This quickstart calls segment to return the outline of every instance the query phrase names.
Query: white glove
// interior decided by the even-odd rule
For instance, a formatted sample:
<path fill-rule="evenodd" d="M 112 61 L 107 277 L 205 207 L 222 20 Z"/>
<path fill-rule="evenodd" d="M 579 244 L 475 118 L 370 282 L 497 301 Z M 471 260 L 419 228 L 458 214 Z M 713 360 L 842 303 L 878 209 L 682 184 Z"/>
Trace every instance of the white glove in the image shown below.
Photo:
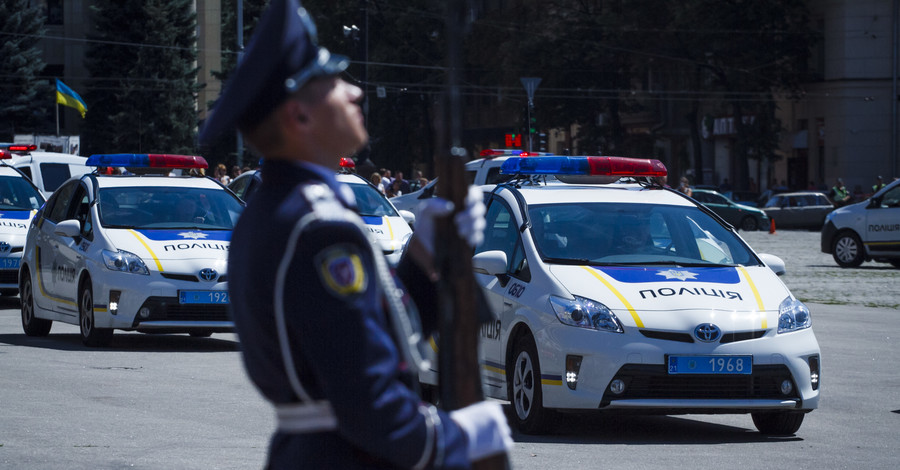
<path fill-rule="evenodd" d="M 483 202 L 483 195 L 480 189 L 475 186 L 470 186 L 465 201 L 466 208 L 455 215 L 454 220 L 457 227 L 458 235 L 472 247 L 476 247 L 483 241 L 486 224 L 485 220 L 486 208 Z"/>
<path fill-rule="evenodd" d="M 477 461 L 490 456 L 510 451 L 514 444 L 509 427 L 501 406 L 498 402 L 483 401 L 449 413 L 452 420 L 458 424 L 467 436 L 468 444 L 468 450 L 467 454 L 470 461 Z"/>
<path fill-rule="evenodd" d="M 454 219 L 458 235 L 471 246 L 475 247 L 483 240 L 486 223 L 484 217 L 486 212 L 481 191 L 475 186 L 470 186 L 465 201 L 465 209 L 457 213 Z M 449 214 L 454 208 L 453 203 L 442 198 L 435 197 L 425 202 L 424 206 L 417 215 L 415 229 L 415 235 L 430 254 L 434 255 L 435 230 L 435 219 Z"/>

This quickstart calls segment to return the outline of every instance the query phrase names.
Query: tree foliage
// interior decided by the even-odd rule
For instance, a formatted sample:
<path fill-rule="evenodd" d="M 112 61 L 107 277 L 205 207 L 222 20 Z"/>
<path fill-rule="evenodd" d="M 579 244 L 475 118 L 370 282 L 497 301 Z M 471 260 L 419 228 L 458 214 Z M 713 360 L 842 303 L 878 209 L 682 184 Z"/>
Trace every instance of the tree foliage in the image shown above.
<path fill-rule="evenodd" d="M 86 57 L 86 66 L 92 79 L 84 97 L 89 107 L 82 142 L 86 152 L 137 152 L 188 153 L 194 151 L 197 120 L 195 104 L 198 87 L 196 80 L 196 18 L 191 0 L 129 0 L 125 1 L 97 0 L 92 3 L 93 20 L 96 33 L 91 35 Z"/>
<path fill-rule="evenodd" d="M 0 5 L 0 89 L 3 97 L 0 101 L 0 141 L 11 141 L 15 133 L 49 132 L 48 119 L 52 106 L 55 102 L 55 89 L 51 89 L 47 82 L 39 77 L 45 66 L 36 44 L 43 33 L 44 14 L 41 8 L 27 0 L 4 0 Z"/>

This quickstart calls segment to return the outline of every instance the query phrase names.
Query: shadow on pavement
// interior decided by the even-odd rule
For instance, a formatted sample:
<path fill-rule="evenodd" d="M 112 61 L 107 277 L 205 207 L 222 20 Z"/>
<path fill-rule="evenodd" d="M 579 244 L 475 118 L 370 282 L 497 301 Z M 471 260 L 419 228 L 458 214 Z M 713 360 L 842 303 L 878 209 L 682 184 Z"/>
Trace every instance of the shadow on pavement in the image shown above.
<path fill-rule="evenodd" d="M 109 346 L 100 348 L 91 348 L 83 345 L 80 335 L 75 333 L 54 334 L 52 333 L 46 337 L 30 337 L 23 334 L 0 334 L 0 343 L 18 346 L 66 351 L 120 351 L 132 352 L 136 351 L 155 352 L 210 352 L 239 351 L 239 346 L 237 340 L 216 338 L 215 334 L 208 338 L 195 338 L 185 334 L 150 334 L 118 332 L 114 335 Z"/>
<path fill-rule="evenodd" d="M 570 444 L 630 444 L 634 445 L 649 444 L 690 444 L 694 445 L 767 442 L 803 441 L 799 436 L 781 437 L 766 436 L 757 432 L 753 426 L 750 415 L 746 415 L 748 427 L 744 428 L 703 421 L 703 417 L 698 415 L 696 419 L 681 417 L 651 415 L 605 415 L 601 414 L 573 415 L 566 414 L 561 416 L 554 432 L 542 435 L 527 435 L 514 431 L 515 442 L 555 443 Z M 514 412 L 509 404 L 503 407 L 508 415 Z"/>

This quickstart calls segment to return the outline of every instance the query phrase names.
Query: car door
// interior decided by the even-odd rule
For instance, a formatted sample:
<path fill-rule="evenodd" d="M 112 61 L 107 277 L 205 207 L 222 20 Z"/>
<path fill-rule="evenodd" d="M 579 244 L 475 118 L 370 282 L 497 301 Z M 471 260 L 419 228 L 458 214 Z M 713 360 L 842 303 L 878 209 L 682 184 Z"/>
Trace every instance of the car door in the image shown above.
<path fill-rule="evenodd" d="M 895 256 L 900 250 L 900 185 L 895 185 L 872 202 L 866 209 L 866 227 L 865 242 L 870 252 L 886 252 Z"/>
<path fill-rule="evenodd" d="M 495 318 L 481 329 L 480 354 L 485 367 L 482 368 L 485 384 L 489 386 L 498 386 L 498 376 L 504 376 L 503 368 L 505 361 L 502 345 L 503 332 L 508 330 L 512 315 L 519 309 L 519 298 L 531 279 L 517 222 L 509 206 L 497 196 L 489 204 L 486 219 L 487 224 L 484 241 L 476 250 L 476 253 L 495 250 L 503 251 L 507 257 L 507 271 L 505 275 L 495 276 L 483 274 L 476 274 L 477 279 L 482 287 L 488 303 Z"/>
<path fill-rule="evenodd" d="M 90 243 L 93 233 L 92 227 L 93 223 L 90 211 L 90 199 L 88 191 L 85 185 L 80 182 L 75 187 L 64 220 L 78 220 L 81 227 L 80 235 L 73 238 L 57 235 L 55 247 L 57 252 L 55 266 L 56 278 L 54 282 L 54 288 L 59 298 L 60 310 L 70 313 L 77 313 L 77 305 L 79 274 L 84 263 L 85 252 Z"/>
<path fill-rule="evenodd" d="M 74 302 L 74 297 L 71 293 L 66 297 L 61 289 L 62 279 L 66 274 L 63 267 L 58 258 L 60 241 L 63 237 L 55 234 L 55 227 L 66 218 L 70 209 L 72 197 L 78 185 L 78 181 L 70 181 L 59 188 L 52 196 L 45 209 L 44 215 L 39 228 L 40 231 L 36 238 L 37 247 L 36 252 L 36 269 L 38 273 L 36 295 L 44 306 L 58 312 L 71 313 Z"/>

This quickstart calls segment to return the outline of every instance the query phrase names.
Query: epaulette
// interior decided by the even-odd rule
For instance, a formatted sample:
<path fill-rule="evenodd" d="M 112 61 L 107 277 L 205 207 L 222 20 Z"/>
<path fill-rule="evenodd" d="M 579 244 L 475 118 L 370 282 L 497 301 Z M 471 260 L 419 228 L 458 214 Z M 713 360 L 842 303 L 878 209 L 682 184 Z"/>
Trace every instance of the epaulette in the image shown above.
<path fill-rule="evenodd" d="M 340 201 L 330 187 L 325 184 L 316 182 L 302 185 L 300 189 L 304 197 L 308 202 L 315 219 L 320 220 L 347 220 L 352 211 L 343 206 Z"/>

